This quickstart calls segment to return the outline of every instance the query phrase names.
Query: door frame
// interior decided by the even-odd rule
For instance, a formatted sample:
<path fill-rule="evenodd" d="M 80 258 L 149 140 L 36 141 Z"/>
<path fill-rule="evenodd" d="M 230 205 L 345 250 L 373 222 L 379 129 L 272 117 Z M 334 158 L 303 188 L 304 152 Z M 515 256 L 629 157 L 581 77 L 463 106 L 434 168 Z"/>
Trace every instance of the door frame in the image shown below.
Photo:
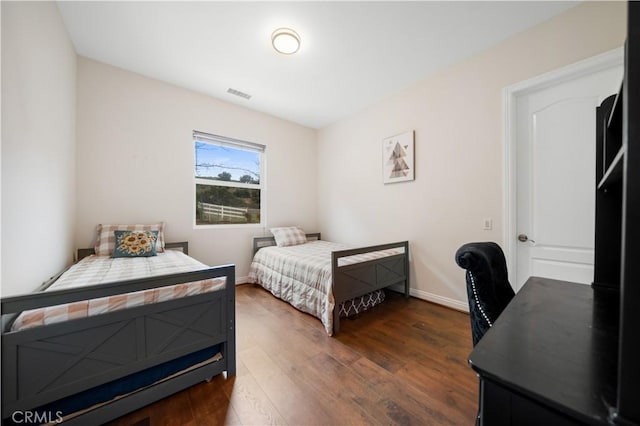
<path fill-rule="evenodd" d="M 624 48 L 620 47 L 577 62 L 515 84 L 503 88 L 503 115 L 504 119 L 503 132 L 503 231 L 504 243 L 503 247 L 507 262 L 507 266 L 512 283 L 516 274 L 517 262 L 516 221 L 517 215 L 516 180 L 517 172 L 516 168 L 517 160 L 517 115 L 516 106 L 518 97 L 536 91 L 589 74 L 624 64 Z"/>

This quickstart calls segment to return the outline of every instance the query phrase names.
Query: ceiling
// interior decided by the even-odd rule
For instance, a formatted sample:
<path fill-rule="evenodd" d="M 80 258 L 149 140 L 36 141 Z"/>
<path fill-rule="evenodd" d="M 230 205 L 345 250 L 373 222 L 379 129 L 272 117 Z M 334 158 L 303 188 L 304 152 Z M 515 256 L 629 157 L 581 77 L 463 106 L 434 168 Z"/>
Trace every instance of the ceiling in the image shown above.
<path fill-rule="evenodd" d="M 352 114 L 425 78 L 430 74 L 473 55 L 577 4 L 573 1 L 455 2 L 416 1 L 366 2 L 139 2 L 60 1 L 58 5 L 76 50 L 80 55 L 313 128 L 321 128 Z M 270 45 L 270 34 L 278 27 L 289 27 L 298 32 L 302 41 L 298 54 L 288 56 L 276 53 Z M 250 100 L 226 92 L 230 88 L 250 94 Z"/>

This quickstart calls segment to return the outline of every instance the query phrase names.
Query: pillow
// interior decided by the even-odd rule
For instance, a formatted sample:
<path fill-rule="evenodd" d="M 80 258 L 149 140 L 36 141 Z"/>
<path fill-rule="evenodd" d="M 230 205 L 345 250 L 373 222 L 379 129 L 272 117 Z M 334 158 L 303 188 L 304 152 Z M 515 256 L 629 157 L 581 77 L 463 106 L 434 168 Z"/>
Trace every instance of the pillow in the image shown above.
<path fill-rule="evenodd" d="M 97 226 L 97 236 L 94 248 L 95 250 L 95 254 L 99 256 L 111 256 L 115 248 L 115 238 L 114 231 L 118 230 L 129 231 L 145 231 L 154 230 L 158 231 L 156 246 L 156 253 L 164 252 L 165 243 L 164 232 L 165 222 L 160 222 L 162 223 L 143 225 L 145 224 L 125 225 L 105 225 L 101 224 Z"/>
<path fill-rule="evenodd" d="M 123 257 L 145 257 L 156 256 L 156 245 L 159 231 L 155 230 L 141 231 L 128 231 L 114 230 L 115 246 L 112 257 L 114 258 Z"/>
<path fill-rule="evenodd" d="M 276 243 L 278 247 L 282 247 L 303 244 L 307 242 L 305 232 L 301 228 L 297 227 L 281 227 L 277 228 L 271 228 L 270 230 L 274 236 Z"/>

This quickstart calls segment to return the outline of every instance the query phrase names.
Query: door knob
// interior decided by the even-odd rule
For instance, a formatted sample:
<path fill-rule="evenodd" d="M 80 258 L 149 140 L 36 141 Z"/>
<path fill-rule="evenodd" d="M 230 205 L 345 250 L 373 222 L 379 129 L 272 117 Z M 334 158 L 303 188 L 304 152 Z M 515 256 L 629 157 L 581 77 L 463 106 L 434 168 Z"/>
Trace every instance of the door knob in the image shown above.
<path fill-rule="evenodd" d="M 528 241 L 532 243 L 535 243 L 535 241 L 531 239 L 530 240 L 526 234 L 519 234 L 517 238 L 520 242 L 526 242 Z"/>

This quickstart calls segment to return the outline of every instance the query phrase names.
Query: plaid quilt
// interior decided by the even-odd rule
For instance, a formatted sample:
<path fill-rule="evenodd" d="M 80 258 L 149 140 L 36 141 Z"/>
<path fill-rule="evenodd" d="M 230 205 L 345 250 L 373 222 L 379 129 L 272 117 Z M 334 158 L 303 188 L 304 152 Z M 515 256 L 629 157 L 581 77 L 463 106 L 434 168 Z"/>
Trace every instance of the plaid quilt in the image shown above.
<path fill-rule="evenodd" d="M 301 311 L 308 313 L 320 319 L 329 335 L 333 333 L 333 311 L 335 307 L 335 301 L 332 291 L 331 262 L 331 252 L 351 248 L 340 244 L 317 240 L 298 245 L 283 247 L 274 246 L 261 248 L 255 255 L 249 271 L 248 279 L 250 283 L 257 283 L 269 291 L 275 296 L 286 301 Z M 389 249 L 351 256 L 338 259 L 338 266 L 342 266 L 376 259 L 402 253 L 402 249 Z"/>
<path fill-rule="evenodd" d="M 212 279 L 192 282 L 123 294 L 24 311 L 15 320 L 11 327 L 11 332 L 53 323 L 111 312 L 123 309 L 217 290 L 225 288 L 227 278 L 220 277 Z M 112 258 L 108 256 L 90 256 L 83 259 L 68 270 L 45 291 L 75 288 L 79 287 L 147 277 L 195 271 L 209 267 L 177 250 L 167 250 L 157 256 L 129 258 Z"/>

